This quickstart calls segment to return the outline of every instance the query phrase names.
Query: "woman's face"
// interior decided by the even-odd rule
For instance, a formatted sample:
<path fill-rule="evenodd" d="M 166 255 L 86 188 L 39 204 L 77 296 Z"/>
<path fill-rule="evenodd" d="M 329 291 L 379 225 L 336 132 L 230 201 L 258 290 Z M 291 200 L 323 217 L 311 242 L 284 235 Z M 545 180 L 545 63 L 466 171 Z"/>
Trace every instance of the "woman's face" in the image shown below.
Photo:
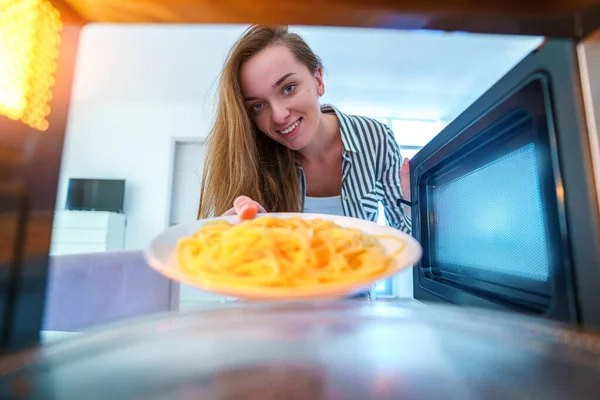
<path fill-rule="evenodd" d="M 300 150 L 310 143 L 315 136 L 320 122 L 321 114 L 319 102 L 319 93 L 323 94 L 324 88 L 321 69 L 315 72 L 310 71 L 305 65 L 295 59 L 293 55 L 285 45 L 278 45 L 263 50 L 242 64 L 240 71 L 240 77 L 241 87 L 247 109 L 258 128 L 264 133 L 276 141 L 293 150 Z"/>

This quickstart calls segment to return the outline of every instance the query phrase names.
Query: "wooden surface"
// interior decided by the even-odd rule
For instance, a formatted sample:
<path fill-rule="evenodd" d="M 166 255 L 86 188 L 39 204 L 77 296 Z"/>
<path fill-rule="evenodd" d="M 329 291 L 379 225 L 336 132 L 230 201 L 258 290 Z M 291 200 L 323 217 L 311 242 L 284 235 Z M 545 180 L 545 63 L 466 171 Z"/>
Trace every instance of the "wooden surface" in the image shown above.
<path fill-rule="evenodd" d="M 81 26 L 65 23 L 57 62 L 58 68 L 55 74 L 55 84 L 52 88 L 51 113 L 48 117 L 49 129 L 43 132 L 36 131 L 19 122 L 0 117 L 0 213 L 0 352 L 35 343 L 41 324 L 44 309 L 45 289 L 47 270 L 47 258 L 50 242 L 64 137 L 68 115 L 79 36 Z"/>
<path fill-rule="evenodd" d="M 600 0 L 536 0 L 524 1 L 456 0 L 452 1 L 434 0 L 323 0 L 319 1 L 285 0 L 219 0 L 138 0 L 134 1 L 114 0 L 54 0 L 55 5 L 60 9 L 66 18 L 76 19 L 78 14 L 82 20 L 94 22 L 143 23 L 155 22 L 172 23 L 265 23 L 396 28 L 401 29 L 427 29 L 516 34 L 530 34 L 550 36 L 581 37 L 590 29 L 588 17 L 593 14 L 594 20 L 590 24 L 598 26 L 595 9 L 600 9 Z"/>

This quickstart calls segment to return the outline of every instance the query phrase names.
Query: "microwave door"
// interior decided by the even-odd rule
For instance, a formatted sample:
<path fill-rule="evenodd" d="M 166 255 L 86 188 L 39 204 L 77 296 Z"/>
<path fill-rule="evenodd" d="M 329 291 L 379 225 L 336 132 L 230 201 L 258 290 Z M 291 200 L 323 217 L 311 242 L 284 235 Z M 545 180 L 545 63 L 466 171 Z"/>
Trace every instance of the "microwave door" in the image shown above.
<path fill-rule="evenodd" d="M 549 40 L 523 60 L 450 124 L 410 161 L 413 234 L 423 247 L 423 257 L 413 270 L 414 298 L 423 301 L 435 301 L 533 314 L 584 325 L 600 327 L 600 222 L 589 140 L 585 117 L 575 44 L 569 40 Z"/>

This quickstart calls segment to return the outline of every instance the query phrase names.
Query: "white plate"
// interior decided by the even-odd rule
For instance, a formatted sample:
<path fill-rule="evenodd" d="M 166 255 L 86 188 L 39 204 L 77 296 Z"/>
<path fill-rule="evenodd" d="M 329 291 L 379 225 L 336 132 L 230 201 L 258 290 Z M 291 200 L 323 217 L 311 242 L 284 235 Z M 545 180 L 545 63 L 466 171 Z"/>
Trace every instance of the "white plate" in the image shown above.
<path fill-rule="evenodd" d="M 175 251 L 179 240 L 193 234 L 207 222 L 217 219 L 223 219 L 234 224 L 240 224 L 240 219 L 236 216 L 215 218 L 195 221 L 174 226 L 166 230 L 152 240 L 145 253 L 147 261 L 151 267 L 170 279 L 208 291 L 223 295 L 252 300 L 287 300 L 335 298 L 347 296 L 367 289 L 377 281 L 387 278 L 412 265 L 420 259 L 422 254 L 422 249 L 419 243 L 411 236 L 399 230 L 389 227 L 382 226 L 370 221 L 348 217 L 320 214 L 290 213 L 269 213 L 264 215 L 281 218 L 300 217 L 304 219 L 322 219 L 332 221 L 343 227 L 360 229 L 364 232 L 371 235 L 391 236 L 399 238 L 405 242 L 406 246 L 394 259 L 394 263 L 386 270 L 367 281 L 332 283 L 306 288 L 285 289 L 281 288 L 247 287 L 232 287 L 208 285 L 185 272 L 178 264 Z M 381 239 L 380 241 L 388 254 L 394 252 L 398 246 L 397 240 Z"/>

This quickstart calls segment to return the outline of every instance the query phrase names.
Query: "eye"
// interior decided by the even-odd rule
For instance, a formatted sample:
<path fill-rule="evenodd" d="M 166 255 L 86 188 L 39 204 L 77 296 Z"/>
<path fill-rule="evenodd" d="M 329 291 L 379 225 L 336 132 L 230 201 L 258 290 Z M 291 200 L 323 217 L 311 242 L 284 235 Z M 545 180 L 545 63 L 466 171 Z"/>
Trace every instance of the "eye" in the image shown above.
<path fill-rule="evenodd" d="M 291 84 L 284 87 L 283 92 L 285 95 L 290 94 L 295 91 L 296 86 L 295 84 Z"/>
<path fill-rule="evenodd" d="M 251 106 L 253 112 L 257 113 L 258 112 L 264 107 L 264 104 L 260 103 L 256 103 Z"/>

